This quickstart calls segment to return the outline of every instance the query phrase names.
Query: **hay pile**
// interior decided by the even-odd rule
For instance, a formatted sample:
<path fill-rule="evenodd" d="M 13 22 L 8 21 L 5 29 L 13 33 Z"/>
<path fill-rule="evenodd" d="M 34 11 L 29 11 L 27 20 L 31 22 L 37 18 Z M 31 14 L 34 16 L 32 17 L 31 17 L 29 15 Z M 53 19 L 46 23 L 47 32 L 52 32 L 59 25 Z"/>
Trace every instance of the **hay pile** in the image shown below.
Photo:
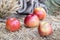
<path fill-rule="evenodd" d="M 52 24 L 50 25 L 53 27 L 54 31 L 52 35 L 46 37 L 42 37 L 38 34 L 37 27 L 35 28 L 26 28 L 23 23 L 24 19 L 25 18 L 21 16 L 20 18 L 19 18 L 22 24 L 22 29 L 18 31 L 14 32 L 10 32 L 5 29 L 5 23 L 0 22 L 0 40 L 60 40 L 60 20 L 56 18 L 58 18 L 59 17 L 50 16 L 52 15 L 47 15 L 46 19 L 43 21 L 46 21 Z M 55 19 L 54 20 L 54 18 L 55 18 Z"/>

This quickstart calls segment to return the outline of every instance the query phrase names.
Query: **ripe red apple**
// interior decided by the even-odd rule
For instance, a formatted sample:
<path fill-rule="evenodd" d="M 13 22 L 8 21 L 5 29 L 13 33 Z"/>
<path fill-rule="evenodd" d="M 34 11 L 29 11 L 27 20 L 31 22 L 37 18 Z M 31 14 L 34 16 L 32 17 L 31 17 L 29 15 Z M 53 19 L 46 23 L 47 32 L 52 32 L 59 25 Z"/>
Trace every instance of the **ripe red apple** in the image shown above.
<path fill-rule="evenodd" d="M 31 15 L 27 15 L 24 20 L 24 22 L 25 26 L 29 28 L 38 26 L 39 24 L 39 17 L 38 19 L 37 15 L 33 14 L 29 14 Z"/>
<path fill-rule="evenodd" d="M 41 36 L 48 36 L 52 34 L 53 32 L 52 26 L 48 23 L 46 22 L 41 22 L 38 28 L 38 32 L 40 35 Z"/>
<path fill-rule="evenodd" d="M 34 9 L 33 14 L 35 14 L 40 18 L 38 19 L 43 20 L 45 17 L 46 19 L 46 10 L 45 12 L 44 8 L 40 7 L 38 7 Z"/>
<path fill-rule="evenodd" d="M 14 18 L 8 18 L 6 21 L 6 29 L 9 29 L 7 30 L 14 32 L 12 31 L 16 31 L 20 29 L 20 21 L 18 19 Z"/>

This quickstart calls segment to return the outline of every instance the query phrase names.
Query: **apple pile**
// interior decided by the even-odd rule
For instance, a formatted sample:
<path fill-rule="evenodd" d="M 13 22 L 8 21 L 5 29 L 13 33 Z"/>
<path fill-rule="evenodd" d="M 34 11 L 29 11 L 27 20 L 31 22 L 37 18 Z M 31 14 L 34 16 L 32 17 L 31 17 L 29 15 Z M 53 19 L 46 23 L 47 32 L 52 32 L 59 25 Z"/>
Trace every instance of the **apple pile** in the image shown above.
<path fill-rule="evenodd" d="M 26 26 L 32 28 L 38 26 L 38 33 L 42 36 L 48 36 L 52 34 L 53 32 L 52 26 L 48 23 L 43 21 L 41 22 L 38 21 L 42 20 L 46 18 L 46 10 L 45 12 L 44 8 L 40 7 L 37 8 L 35 8 L 33 12 L 33 14 L 27 15 L 24 20 L 25 27 Z"/>
<path fill-rule="evenodd" d="M 43 21 L 39 21 L 45 19 L 46 17 L 46 10 L 45 12 L 44 8 L 40 7 L 37 8 L 35 8 L 33 12 L 33 14 L 27 15 L 24 20 L 24 25 L 29 28 L 38 27 L 38 33 L 42 36 L 48 36 L 52 34 L 53 32 L 52 26 L 48 23 Z M 6 21 L 6 29 L 8 29 L 8 30 L 13 32 L 18 30 L 22 28 L 20 27 L 21 25 L 19 20 L 15 18 L 8 18 Z"/>
<path fill-rule="evenodd" d="M 18 19 L 14 18 L 8 18 L 6 21 L 6 29 L 13 32 L 19 30 L 21 25 L 20 26 L 20 21 Z"/>

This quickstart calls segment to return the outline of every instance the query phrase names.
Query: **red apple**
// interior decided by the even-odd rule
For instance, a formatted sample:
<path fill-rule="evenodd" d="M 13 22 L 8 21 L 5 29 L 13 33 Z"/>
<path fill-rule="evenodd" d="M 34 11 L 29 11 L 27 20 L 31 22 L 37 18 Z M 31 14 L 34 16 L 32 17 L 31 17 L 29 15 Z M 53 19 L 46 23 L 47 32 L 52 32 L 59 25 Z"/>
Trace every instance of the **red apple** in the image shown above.
<path fill-rule="evenodd" d="M 20 21 L 18 19 L 14 18 L 8 18 L 6 21 L 6 29 L 9 29 L 7 30 L 14 32 L 12 31 L 16 31 L 20 29 Z"/>
<path fill-rule="evenodd" d="M 24 22 L 25 26 L 31 28 L 31 27 L 35 27 L 39 25 L 39 17 L 38 19 L 37 15 L 31 14 L 29 15 L 27 15 L 24 20 Z"/>
<path fill-rule="evenodd" d="M 44 8 L 40 7 L 36 8 L 35 8 L 33 12 L 33 14 L 36 14 L 39 18 L 40 20 L 44 20 L 42 19 L 46 18 L 46 10 L 45 12 Z"/>
<path fill-rule="evenodd" d="M 52 34 L 53 32 L 52 26 L 48 23 L 46 22 L 41 22 L 38 28 L 38 32 L 40 35 L 41 36 L 48 36 Z"/>

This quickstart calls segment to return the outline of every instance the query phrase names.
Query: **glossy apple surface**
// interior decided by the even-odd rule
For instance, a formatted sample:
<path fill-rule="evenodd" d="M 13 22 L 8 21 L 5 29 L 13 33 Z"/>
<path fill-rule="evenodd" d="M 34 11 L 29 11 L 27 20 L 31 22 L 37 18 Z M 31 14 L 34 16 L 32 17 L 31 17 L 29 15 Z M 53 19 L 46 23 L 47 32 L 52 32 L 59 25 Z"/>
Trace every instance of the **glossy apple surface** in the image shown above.
<path fill-rule="evenodd" d="M 8 29 L 10 31 L 16 31 L 20 29 L 20 21 L 18 19 L 14 18 L 8 18 L 6 21 L 6 29 Z"/>
<path fill-rule="evenodd" d="M 52 26 L 48 23 L 46 22 L 41 22 L 38 28 L 38 33 L 39 31 L 40 36 L 48 36 L 52 34 L 53 32 Z"/>
<path fill-rule="evenodd" d="M 24 22 L 25 26 L 31 28 L 31 27 L 35 27 L 39 25 L 39 17 L 38 19 L 37 15 L 31 14 L 29 15 L 27 15 L 24 20 Z"/>
<path fill-rule="evenodd" d="M 44 8 L 40 7 L 38 7 L 34 9 L 33 14 L 35 14 L 40 18 L 38 19 L 42 20 L 46 18 L 46 10 L 45 12 Z"/>

